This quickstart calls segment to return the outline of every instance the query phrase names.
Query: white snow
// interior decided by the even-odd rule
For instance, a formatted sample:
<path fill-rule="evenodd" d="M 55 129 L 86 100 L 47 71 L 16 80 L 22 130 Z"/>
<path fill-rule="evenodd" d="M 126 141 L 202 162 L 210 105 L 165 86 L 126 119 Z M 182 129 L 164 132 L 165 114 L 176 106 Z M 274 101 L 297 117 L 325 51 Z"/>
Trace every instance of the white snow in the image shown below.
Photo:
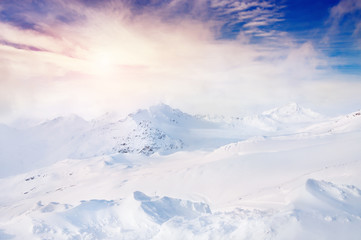
<path fill-rule="evenodd" d="M 293 103 L 286 106 L 268 111 L 257 116 L 214 120 L 192 116 L 163 104 L 139 111 L 120 119 L 108 114 L 89 122 L 76 116 L 61 117 L 30 128 L 20 129 L 0 125 L 0 160 L 1 164 L 0 193 L 0 239 L 360 239 L 361 233 L 361 115 L 357 112 L 335 118 L 327 118 Z"/>

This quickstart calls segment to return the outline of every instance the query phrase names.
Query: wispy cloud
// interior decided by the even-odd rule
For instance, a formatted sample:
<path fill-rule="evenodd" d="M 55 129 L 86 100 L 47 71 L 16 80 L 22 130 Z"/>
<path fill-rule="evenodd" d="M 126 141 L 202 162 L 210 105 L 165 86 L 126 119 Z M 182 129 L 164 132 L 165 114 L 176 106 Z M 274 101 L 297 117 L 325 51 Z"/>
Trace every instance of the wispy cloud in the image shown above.
<path fill-rule="evenodd" d="M 342 33 L 352 38 L 361 39 L 360 31 L 361 17 L 361 2 L 357 0 L 341 0 L 338 4 L 331 9 L 330 14 L 328 21 L 331 25 L 330 32 L 329 34 Z"/>
<path fill-rule="evenodd" d="M 220 20 L 223 25 L 220 33 L 222 37 L 237 37 L 239 33 L 246 32 L 248 37 L 252 40 L 253 37 L 261 36 L 274 36 L 278 35 L 278 31 L 272 30 L 272 27 L 275 23 L 284 20 L 280 9 L 284 6 L 280 5 L 276 5 L 274 1 L 243 1 L 221 0 L 212 0 L 210 6 L 214 13 L 216 18 Z"/>
<path fill-rule="evenodd" d="M 361 8 L 361 2 L 357 0 L 341 0 L 336 6 L 332 7 L 330 14 L 330 18 L 332 21 L 336 21 L 339 22 L 345 15 L 349 14 L 353 14 L 358 12 Z"/>
<path fill-rule="evenodd" d="M 361 35 L 359 31 L 361 20 L 361 2 L 357 0 L 341 0 L 339 3 L 331 8 L 329 17 L 326 22 L 327 27 L 325 31 L 326 33 L 323 39 L 324 42 L 328 48 L 327 49 L 330 55 L 338 57 L 339 62 L 334 65 L 335 68 L 343 71 L 360 73 L 361 66 L 360 62 L 361 54 Z"/>

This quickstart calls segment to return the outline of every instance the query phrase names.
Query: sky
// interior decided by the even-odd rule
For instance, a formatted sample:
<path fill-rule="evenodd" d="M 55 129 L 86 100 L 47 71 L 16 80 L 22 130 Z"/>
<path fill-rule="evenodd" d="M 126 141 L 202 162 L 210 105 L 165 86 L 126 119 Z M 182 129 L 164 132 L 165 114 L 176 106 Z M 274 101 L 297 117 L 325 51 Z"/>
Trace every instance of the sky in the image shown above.
<path fill-rule="evenodd" d="M 328 115 L 343 114 L 361 109 L 361 0 L 332 0 L 328 1 L 294 0 L 195 0 L 191 1 L 179 0 L 0 0 L 0 122 L 8 123 L 20 118 L 48 118 L 74 113 L 89 119 L 110 111 L 116 111 L 128 113 L 137 109 L 162 102 L 190 113 L 207 114 L 243 115 L 264 110 L 291 102 L 295 102 Z"/>

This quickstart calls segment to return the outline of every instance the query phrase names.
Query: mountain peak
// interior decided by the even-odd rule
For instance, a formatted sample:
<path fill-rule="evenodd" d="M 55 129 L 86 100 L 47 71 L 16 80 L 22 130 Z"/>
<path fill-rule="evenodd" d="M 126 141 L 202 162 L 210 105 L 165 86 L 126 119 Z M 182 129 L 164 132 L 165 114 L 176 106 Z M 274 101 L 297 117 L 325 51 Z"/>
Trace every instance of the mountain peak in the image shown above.
<path fill-rule="evenodd" d="M 178 120 L 182 121 L 191 117 L 192 116 L 186 113 L 185 113 L 178 109 L 172 108 L 172 107 L 168 105 L 163 103 L 159 103 L 159 104 L 151 106 L 147 109 L 141 109 L 136 112 L 137 113 L 129 114 L 131 118 L 137 121 L 146 120 L 150 120 L 148 121 L 154 120 L 164 122 L 168 122 L 170 121 L 174 123 L 174 122 L 178 122 Z"/>
<path fill-rule="evenodd" d="M 71 123 L 80 122 L 84 122 L 82 123 L 88 122 L 81 117 L 75 114 L 71 114 L 64 116 L 60 116 L 50 120 L 45 121 L 42 125 L 55 124 L 63 123 L 66 122 Z"/>
<path fill-rule="evenodd" d="M 303 108 L 301 106 L 294 102 L 291 102 L 283 106 L 271 109 L 266 111 L 261 114 L 266 115 L 271 115 L 276 113 L 284 115 L 291 115 L 299 112 L 302 111 Z"/>
<path fill-rule="evenodd" d="M 269 110 L 262 113 L 263 116 L 271 118 L 271 119 L 283 122 L 310 122 L 323 119 L 322 115 L 311 110 L 312 109 L 305 108 L 294 102 L 291 102 L 279 108 L 274 108 Z"/>

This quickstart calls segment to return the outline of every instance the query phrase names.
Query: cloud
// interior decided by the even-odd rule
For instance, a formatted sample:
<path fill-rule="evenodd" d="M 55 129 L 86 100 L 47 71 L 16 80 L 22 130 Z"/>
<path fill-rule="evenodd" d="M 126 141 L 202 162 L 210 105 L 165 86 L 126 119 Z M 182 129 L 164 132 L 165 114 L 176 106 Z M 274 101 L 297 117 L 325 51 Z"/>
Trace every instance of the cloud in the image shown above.
<path fill-rule="evenodd" d="M 361 8 L 361 2 L 357 0 L 341 0 L 336 6 L 332 7 L 330 15 L 330 18 L 334 19 L 339 20 L 347 14 L 354 13 L 360 10 Z"/>
<path fill-rule="evenodd" d="M 214 13 L 216 19 L 220 19 L 220 22 L 224 21 L 220 33 L 222 37 L 236 37 L 241 32 L 246 33 L 250 39 L 262 35 L 267 37 L 264 37 L 265 42 L 268 40 L 268 36 L 272 35 L 272 37 L 278 36 L 279 32 L 271 29 L 275 22 L 283 21 L 283 17 L 280 9 L 284 6 L 280 5 L 276 5 L 273 1 L 257 1 L 259 0 L 248 1 L 215 0 L 211 0 L 210 7 Z"/>
<path fill-rule="evenodd" d="M 323 94 L 316 94 L 331 81 L 333 86 L 342 86 L 346 90 L 329 99 L 337 104 L 337 99 L 346 98 L 355 86 L 351 83 L 343 84 L 339 75 L 335 74 L 328 64 L 328 57 L 317 51 L 310 42 L 300 45 L 295 44 L 290 37 L 274 30 L 264 30 L 259 28 L 281 19 L 270 16 L 274 5 L 268 2 L 252 1 L 241 3 L 234 1 L 210 1 L 195 1 L 171 19 L 167 17 L 181 4 L 186 4 L 183 0 L 161 2 L 157 1 L 147 1 L 134 11 L 134 3 L 109 1 L 100 5 L 94 0 L 90 6 L 83 2 L 63 1 L 53 1 L 53 7 L 43 13 L 28 11 L 19 12 L 27 21 L 37 24 L 38 29 L 25 29 L 11 22 L 0 22 L 0 73 L 2 77 L 0 81 L 0 113 L 4 122 L 21 115 L 48 117 L 74 112 L 87 117 L 93 117 L 106 111 L 117 110 L 124 112 L 162 101 L 194 113 L 239 113 L 243 109 L 261 105 L 272 106 L 291 101 L 314 103 L 323 99 Z M 246 27 L 240 29 L 236 39 L 218 38 L 219 31 L 218 27 L 230 19 L 231 15 L 236 18 L 229 22 L 245 21 Z M 274 37 L 282 48 L 263 42 L 243 41 L 250 34 L 270 38 Z M 71 12 L 75 17 L 75 21 L 59 20 L 62 12 Z M 197 12 L 204 8 L 211 13 L 198 17 Z"/>
<path fill-rule="evenodd" d="M 336 56 L 331 60 L 334 64 L 333 68 L 352 74 L 359 74 L 361 67 L 359 60 L 361 56 L 361 36 L 360 32 L 361 16 L 361 2 L 356 0 L 342 0 L 330 9 L 330 14 L 326 22 L 325 35 L 322 42 L 323 46 L 328 52 L 329 56 Z"/>
<path fill-rule="evenodd" d="M 342 31 L 342 25 L 346 31 L 350 31 L 352 33 L 349 35 L 356 37 L 360 37 L 359 33 L 359 26 L 361 23 L 361 2 L 357 0 L 341 0 L 336 6 L 332 7 L 328 21 L 332 26 L 331 30 L 334 32 Z"/>

